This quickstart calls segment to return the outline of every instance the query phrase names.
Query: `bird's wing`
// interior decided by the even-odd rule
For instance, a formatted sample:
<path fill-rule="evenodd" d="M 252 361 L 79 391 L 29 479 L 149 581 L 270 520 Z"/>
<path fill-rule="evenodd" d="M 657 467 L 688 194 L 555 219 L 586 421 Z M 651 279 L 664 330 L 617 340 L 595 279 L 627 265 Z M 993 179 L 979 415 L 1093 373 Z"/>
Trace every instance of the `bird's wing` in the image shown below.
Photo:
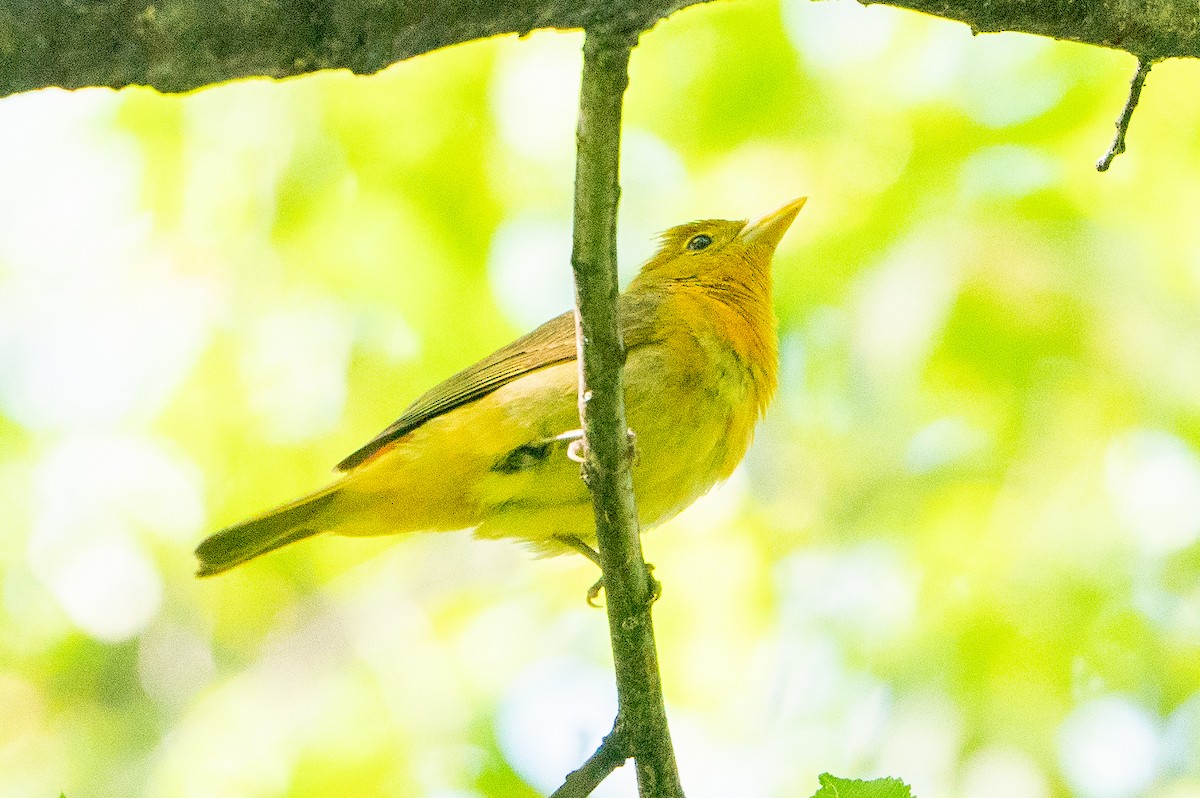
<path fill-rule="evenodd" d="M 478 399 L 528 373 L 576 358 L 574 311 L 569 311 L 553 319 L 471 366 L 455 374 L 421 396 L 408 407 L 400 418 L 369 442 L 337 464 L 337 471 L 348 471 L 361 464 L 394 441 L 431 419 Z M 632 299 L 622 296 L 621 301 L 622 323 L 627 350 L 649 342 L 652 336 L 654 310 L 657 303 L 652 297 L 644 295 Z"/>

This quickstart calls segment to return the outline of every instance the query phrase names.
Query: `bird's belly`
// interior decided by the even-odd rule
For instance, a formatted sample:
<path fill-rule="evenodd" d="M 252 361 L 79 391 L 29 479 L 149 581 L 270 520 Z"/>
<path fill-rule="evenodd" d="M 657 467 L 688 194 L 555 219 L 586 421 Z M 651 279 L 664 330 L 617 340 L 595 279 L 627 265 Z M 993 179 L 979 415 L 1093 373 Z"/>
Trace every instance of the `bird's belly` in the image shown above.
<path fill-rule="evenodd" d="M 576 393 L 577 373 L 574 362 L 549 367 L 517 380 L 459 410 L 425 423 L 394 451 L 361 468 L 347 480 L 347 500 L 362 503 L 361 522 L 338 529 L 341 534 L 370 535 L 417 529 L 433 530 L 475 527 L 479 537 L 521 537 L 545 551 L 554 551 L 553 538 L 567 535 L 594 542 L 595 530 L 591 496 L 580 476 L 580 465 L 566 456 L 570 441 L 555 438 L 579 427 Z M 706 351 L 689 358 L 667 350 L 648 347 L 638 351 L 625 370 L 627 419 L 635 434 L 634 487 L 643 530 L 671 518 L 729 474 L 746 450 L 758 411 L 751 397 L 749 378 L 734 354 Z"/>
<path fill-rule="evenodd" d="M 706 353 L 707 367 L 699 368 L 666 351 L 644 353 L 626 369 L 626 418 L 635 436 L 634 487 L 641 525 L 645 530 L 674 516 L 731 473 L 748 446 L 758 410 L 750 395 L 748 379 L 736 358 Z M 515 450 L 504 473 L 490 473 L 481 490 L 485 519 L 477 531 L 483 537 L 520 537 L 545 550 L 554 537 L 566 535 L 593 542 L 595 530 L 591 497 L 580 477 L 580 466 L 566 456 L 566 441 L 537 451 Z M 573 395 L 554 413 L 562 432 L 578 425 Z M 557 433 L 544 428 L 537 433 L 542 441 Z"/>

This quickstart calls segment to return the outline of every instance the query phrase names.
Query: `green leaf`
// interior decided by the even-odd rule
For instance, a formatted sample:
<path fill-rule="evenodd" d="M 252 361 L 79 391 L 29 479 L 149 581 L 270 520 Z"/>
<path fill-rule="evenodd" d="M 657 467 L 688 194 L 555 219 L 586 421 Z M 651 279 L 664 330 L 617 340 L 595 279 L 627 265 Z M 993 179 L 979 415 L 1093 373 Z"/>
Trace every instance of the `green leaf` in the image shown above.
<path fill-rule="evenodd" d="M 914 798 L 908 785 L 895 778 L 882 778 L 869 781 L 842 779 L 826 773 L 819 776 L 821 788 L 812 798 Z"/>

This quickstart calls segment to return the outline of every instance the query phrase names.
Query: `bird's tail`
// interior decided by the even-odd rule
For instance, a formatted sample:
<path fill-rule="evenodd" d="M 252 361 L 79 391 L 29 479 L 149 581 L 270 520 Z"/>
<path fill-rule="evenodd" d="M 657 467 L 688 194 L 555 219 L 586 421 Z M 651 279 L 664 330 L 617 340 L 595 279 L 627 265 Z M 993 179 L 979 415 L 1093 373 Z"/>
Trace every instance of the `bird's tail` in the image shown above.
<path fill-rule="evenodd" d="M 203 541 L 194 551 L 199 561 L 197 576 L 204 577 L 221 573 L 253 558 L 288 544 L 324 531 L 329 527 L 328 512 L 335 502 L 338 491 L 336 485 L 251 519 L 219 531 Z"/>

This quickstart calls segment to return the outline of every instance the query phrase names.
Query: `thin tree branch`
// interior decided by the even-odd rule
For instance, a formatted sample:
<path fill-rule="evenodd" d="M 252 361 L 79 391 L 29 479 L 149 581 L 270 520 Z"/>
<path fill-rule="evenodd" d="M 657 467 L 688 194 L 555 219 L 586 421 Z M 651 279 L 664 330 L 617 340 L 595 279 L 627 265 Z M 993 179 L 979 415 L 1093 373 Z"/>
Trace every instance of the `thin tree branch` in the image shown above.
<path fill-rule="evenodd" d="M 1153 62 L 1145 59 L 1139 59 L 1135 75 L 1131 82 L 1129 94 L 1124 108 L 1116 123 L 1116 135 L 1109 149 L 1096 165 L 1097 171 L 1103 172 L 1108 170 L 1116 156 L 1126 151 L 1126 138 L 1132 115 L 1139 101 L 1142 90 Z"/>
<path fill-rule="evenodd" d="M 584 798 L 592 793 L 606 777 L 619 767 L 623 766 L 629 757 L 619 726 L 615 723 L 612 730 L 604 739 L 599 747 L 578 769 L 567 776 L 563 784 L 548 798 Z"/>
<path fill-rule="evenodd" d="M 631 471 L 632 449 L 625 418 L 623 375 L 625 352 L 620 326 L 616 253 L 616 219 L 619 194 L 618 170 L 622 103 L 628 80 L 628 62 L 640 29 L 615 26 L 590 28 L 586 33 L 577 141 L 574 235 L 572 261 L 575 276 L 580 375 L 580 408 L 586 444 L 583 474 L 593 494 L 598 547 L 606 592 L 606 602 L 618 697 L 618 723 L 627 749 L 635 758 L 640 795 L 644 798 L 683 798 L 666 717 L 651 616 L 652 582 L 642 554 Z"/>

